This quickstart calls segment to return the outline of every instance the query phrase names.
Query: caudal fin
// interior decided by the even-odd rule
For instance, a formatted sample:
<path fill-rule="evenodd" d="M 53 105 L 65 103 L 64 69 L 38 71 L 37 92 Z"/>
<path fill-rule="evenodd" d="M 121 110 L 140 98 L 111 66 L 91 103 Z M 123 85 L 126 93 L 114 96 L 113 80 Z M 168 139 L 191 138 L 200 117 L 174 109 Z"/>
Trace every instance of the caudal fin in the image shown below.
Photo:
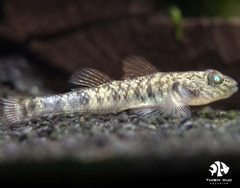
<path fill-rule="evenodd" d="M 14 124 L 22 122 L 25 118 L 25 109 L 21 99 L 0 99 L 1 117 L 1 123 L 4 124 Z"/>

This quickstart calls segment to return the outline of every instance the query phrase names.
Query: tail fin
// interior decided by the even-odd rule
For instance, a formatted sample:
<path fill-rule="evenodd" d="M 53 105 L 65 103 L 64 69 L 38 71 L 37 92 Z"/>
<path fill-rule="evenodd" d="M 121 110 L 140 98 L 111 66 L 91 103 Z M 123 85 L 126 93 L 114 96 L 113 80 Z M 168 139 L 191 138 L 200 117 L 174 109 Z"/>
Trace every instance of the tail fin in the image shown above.
<path fill-rule="evenodd" d="M 26 115 L 26 111 L 21 99 L 2 99 L 0 100 L 1 112 L 1 122 L 4 124 L 14 124 L 22 122 L 25 119 Z"/>

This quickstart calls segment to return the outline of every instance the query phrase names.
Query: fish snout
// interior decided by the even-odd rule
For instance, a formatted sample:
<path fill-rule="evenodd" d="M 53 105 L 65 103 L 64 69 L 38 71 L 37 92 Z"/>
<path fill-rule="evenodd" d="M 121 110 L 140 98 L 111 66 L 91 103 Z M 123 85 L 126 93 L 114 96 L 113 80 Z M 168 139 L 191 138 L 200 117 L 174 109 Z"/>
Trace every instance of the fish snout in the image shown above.
<path fill-rule="evenodd" d="M 238 84 L 234 79 L 233 82 L 232 87 L 231 91 L 232 89 L 232 93 L 234 93 L 238 91 L 238 87 L 237 84 Z"/>

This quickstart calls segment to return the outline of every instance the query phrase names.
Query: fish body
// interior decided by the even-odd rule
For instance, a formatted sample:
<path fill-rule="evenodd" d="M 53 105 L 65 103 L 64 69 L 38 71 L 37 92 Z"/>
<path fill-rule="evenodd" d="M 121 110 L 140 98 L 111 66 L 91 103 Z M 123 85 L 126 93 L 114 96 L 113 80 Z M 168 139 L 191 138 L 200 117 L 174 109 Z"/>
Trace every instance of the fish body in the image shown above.
<path fill-rule="evenodd" d="M 70 82 L 81 86 L 81 88 L 64 94 L 50 96 L 16 99 L 2 99 L 1 103 L 5 121 L 12 123 L 17 123 L 31 120 L 32 118 L 51 114 L 81 113 L 83 114 L 87 113 L 98 114 L 115 113 L 126 110 L 131 110 L 139 115 L 147 116 L 152 115 L 161 114 L 165 116 L 178 117 L 190 116 L 190 111 L 188 106 L 194 106 L 207 104 L 211 102 L 227 98 L 237 91 L 237 82 L 215 70 L 178 72 L 159 72 L 149 63 L 145 59 L 134 57 L 124 61 L 123 69 L 125 74 L 122 80 L 113 80 L 106 75 L 94 69 L 82 69 L 75 72 L 70 79 Z"/>

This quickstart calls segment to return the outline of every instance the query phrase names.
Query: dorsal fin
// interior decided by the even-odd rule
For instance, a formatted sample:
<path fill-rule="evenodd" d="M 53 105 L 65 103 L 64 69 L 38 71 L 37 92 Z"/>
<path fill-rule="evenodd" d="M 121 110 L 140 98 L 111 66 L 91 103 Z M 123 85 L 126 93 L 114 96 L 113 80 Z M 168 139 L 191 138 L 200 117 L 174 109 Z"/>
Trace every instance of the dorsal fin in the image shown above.
<path fill-rule="evenodd" d="M 155 73 L 159 72 L 158 71 L 156 68 L 143 58 L 142 57 L 138 57 L 132 56 L 133 57 L 126 58 L 123 62 L 123 70 L 125 74 L 124 73 L 123 79 L 133 78 L 135 77 L 147 75 Z"/>
<path fill-rule="evenodd" d="M 69 81 L 70 83 L 78 85 L 85 87 L 93 87 L 106 83 L 114 81 L 110 77 L 99 71 L 95 69 L 85 68 L 84 69 L 80 69 L 74 72 L 70 78 Z"/>

